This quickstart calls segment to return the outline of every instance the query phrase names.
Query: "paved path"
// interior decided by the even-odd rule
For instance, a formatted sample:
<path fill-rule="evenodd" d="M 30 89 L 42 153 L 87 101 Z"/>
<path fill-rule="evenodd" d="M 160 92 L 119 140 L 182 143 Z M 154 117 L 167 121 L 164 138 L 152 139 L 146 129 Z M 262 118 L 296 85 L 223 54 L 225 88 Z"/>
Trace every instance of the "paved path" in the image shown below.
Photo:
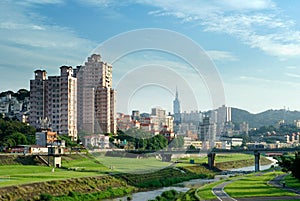
<path fill-rule="evenodd" d="M 212 189 L 213 194 L 216 196 L 219 201 L 251 201 L 255 200 L 256 201 L 261 201 L 280 200 L 300 200 L 300 190 L 290 187 L 283 187 L 281 183 L 281 182 L 284 178 L 286 175 L 287 174 L 283 174 L 276 177 L 268 182 L 269 184 L 282 189 L 296 193 L 299 196 L 290 196 L 262 197 L 241 198 L 237 198 L 237 199 L 231 197 L 224 191 L 224 187 L 230 183 L 236 181 L 237 179 L 225 182 L 222 183 L 216 186 Z M 261 172 L 257 174 L 255 175 L 257 176 L 261 176 L 259 175 L 265 174 Z"/>
<path fill-rule="evenodd" d="M 237 200 L 231 197 L 224 191 L 224 187 L 228 184 L 237 180 L 232 180 L 230 181 L 224 182 L 218 185 L 213 188 L 212 189 L 213 194 L 217 197 L 218 200 L 223 201 L 235 201 Z"/>
<path fill-rule="evenodd" d="M 300 196 L 300 190 L 295 188 L 289 187 L 285 186 L 287 187 L 283 187 L 281 183 L 281 182 L 287 174 L 283 174 L 281 175 L 280 175 L 276 177 L 268 182 L 269 184 L 279 188 L 283 188 L 281 189 L 296 193 L 297 194 Z"/>

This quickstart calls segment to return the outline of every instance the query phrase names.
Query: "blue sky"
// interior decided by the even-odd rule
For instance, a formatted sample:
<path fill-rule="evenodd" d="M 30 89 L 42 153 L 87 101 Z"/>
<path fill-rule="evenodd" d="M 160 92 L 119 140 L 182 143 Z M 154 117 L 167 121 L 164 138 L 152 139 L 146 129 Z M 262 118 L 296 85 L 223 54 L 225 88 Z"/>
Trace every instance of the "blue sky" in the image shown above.
<path fill-rule="evenodd" d="M 226 102 L 228 106 L 246 109 L 252 112 L 259 112 L 269 109 L 280 109 L 284 107 L 294 110 L 300 110 L 300 81 L 300 16 L 299 11 L 300 1 L 289 1 L 253 0 L 249 1 L 235 0 L 188 1 L 178 0 L 134 0 L 124 1 L 102 0 L 34 0 L 12 1 L 2 0 L 0 4 L 0 90 L 16 90 L 20 88 L 29 88 L 29 79 L 33 79 L 33 70 L 40 68 L 46 69 L 49 75 L 58 74 L 59 67 L 66 64 L 74 66 L 82 64 L 95 48 L 105 41 L 119 34 L 137 29 L 152 28 L 168 29 L 182 34 L 196 43 L 209 55 L 218 71 L 224 87 Z M 114 64 L 114 86 L 118 89 L 117 83 L 129 72 L 137 66 L 141 66 L 155 60 L 152 64 L 163 64 L 172 68 L 185 80 L 194 93 L 191 99 L 186 88 L 182 87 L 181 82 L 175 83 L 178 87 L 182 106 L 182 110 L 206 110 L 212 107 L 209 92 L 201 80 L 193 80 L 189 67 L 181 60 L 161 52 L 143 51 L 122 59 Z M 144 111 L 150 111 L 150 107 L 159 105 L 171 112 L 174 88 L 165 88 L 155 84 L 151 86 L 148 85 L 136 91 L 128 104 L 128 110 L 137 109 Z M 126 113 L 120 106 L 121 100 L 118 109 Z M 160 79 L 164 79 L 165 75 L 161 75 Z"/>

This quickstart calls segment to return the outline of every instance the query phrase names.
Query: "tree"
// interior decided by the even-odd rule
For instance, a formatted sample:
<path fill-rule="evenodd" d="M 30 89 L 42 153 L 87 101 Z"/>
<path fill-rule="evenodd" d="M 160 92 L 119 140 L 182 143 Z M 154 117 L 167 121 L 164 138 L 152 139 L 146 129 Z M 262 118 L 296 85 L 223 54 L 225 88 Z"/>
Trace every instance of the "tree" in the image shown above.
<path fill-rule="evenodd" d="M 300 162 L 300 156 L 298 152 L 296 152 L 294 158 L 289 156 L 282 156 L 279 158 L 278 159 L 278 163 L 280 167 L 282 167 L 284 172 L 286 172 L 291 171 L 293 176 L 299 180 L 300 180 L 300 168 L 299 170 Z"/>
<path fill-rule="evenodd" d="M 194 145 L 190 145 L 188 148 L 188 150 L 197 150 L 197 149 Z"/>
<path fill-rule="evenodd" d="M 29 126 L 24 123 L 18 121 L 14 121 L 9 119 L 1 119 L 0 117 L 0 144 L 2 144 L 6 146 L 14 146 L 20 144 L 24 144 L 22 145 L 29 144 L 35 144 L 35 128 Z"/>
<path fill-rule="evenodd" d="M 72 141 L 70 136 L 66 135 L 60 135 L 57 137 L 61 140 L 65 140 L 65 143 L 67 147 L 74 147 L 78 145 L 77 143 Z"/>
<path fill-rule="evenodd" d="M 24 100 L 25 98 L 30 96 L 30 92 L 28 90 L 24 89 L 19 89 L 21 90 L 17 90 L 19 91 L 13 95 L 19 100 Z"/>
<path fill-rule="evenodd" d="M 118 140 L 122 141 L 126 140 L 128 144 L 127 144 L 129 148 L 132 144 L 133 145 L 135 149 L 142 150 L 153 151 L 162 149 L 167 147 L 168 145 L 168 141 L 164 136 L 160 135 L 155 135 L 155 136 L 149 132 L 146 132 L 140 129 L 133 128 L 128 130 L 124 133 L 123 131 L 118 131 L 118 136 L 112 136 L 112 138 Z"/>
<path fill-rule="evenodd" d="M 300 169 L 299 171 L 300 163 L 300 156 L 298 152 L 295 153 L 295 158 L 292 164 L 291 171 L 292 171 L 292 175 L 299 180 L 300 180 Z"/>
<path fill-rule="evenodd" d="M 178 136 L 172 140 L 169 145 L 170 148 L 182 148 L 184 145 L 184 138 L 182 136 Z"/>

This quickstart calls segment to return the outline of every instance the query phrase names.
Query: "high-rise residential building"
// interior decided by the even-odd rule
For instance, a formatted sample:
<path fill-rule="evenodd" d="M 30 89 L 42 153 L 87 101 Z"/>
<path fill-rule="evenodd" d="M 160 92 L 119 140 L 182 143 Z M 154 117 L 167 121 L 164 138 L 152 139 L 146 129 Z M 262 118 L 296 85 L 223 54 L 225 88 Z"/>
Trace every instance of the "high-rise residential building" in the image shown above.
<path fill-rule="evenodd" d="M 224 105 L 223 105 L 217 109 L 213 110 L 209 112 L 210 121 L 216 123 L 217 127 L 217 133 L 216 138 L 218 139 L 222 136 L 226 135 L 227 131 L 230 130 L 230 125 L 232 125 L 231 120 L 231 107 L 228 107 Z M 232 129 L 233 131 L 233 128 Z"/>
<path fill-rule="evenodd" d="M 216 134 L 216 123 L 214 123 L 210 121 L 210 117 L 206 116 L 207 117 L 204 117 L 202 122 L 199 124 L 198 133 L 198 138 L 201 142 L 202 140 L 202 149 L 205 150 L 213 148 L 215 146 Z"/>
<path fill-rule="evenodd" d="M 112 65 L 102 61 L 101 56 L 97 54 L 92 54 L 88 59 L 86 63 L 82 66 L 77 67 L 76 74 L 78 81 L 78 89 L 77 87 L 78 95 L 77 99 L 78 115 L 78 124 L 79 132 L 94 133 L 116 133 L 115 102 L 115 91 L 112 87 Z"/>
<path fill-rule="evenodd" d="M 217 110 L 218 113 L 217 122 L 222 123 L 227 122 L 231 122 L 231 107 L 227 107 L 224 105 L 223 104 L 221 108 L 220 106 Z"/>
<path fill-rule="evenodd" d="M 73 70 L 71 66 L 61 66 L 60 69 L 60 76 L 49 76 L 47 79 L 47 72 L 44 70 L 35 70 L 35 79 L 30 81 L 30 103 L 31 107 L 29 120 L 31 125 L 37 128 L 42 128 L 42 122 L 47 121 L 50 128 L 55 132 L 59 134 L 66 134 L 72 138 L 72 140 L 77 140 L 77 79 L 73 75 Z"/>
<path fill-rule="evenodd" d="M 163 129 L 167 129 L 168 130 L 173 132 L 173 123 L 174 119 L 173 116 L 169 115 L 166 114 L 166 110 L 157 107 L 151 109 L 151 114 L 149 120 L 150 118 L 151 127 L 153 128 L 151 128 L 154 133 L 157 133 Z M 143 118 L 141 119 L 142 123 L 146 123 Z M 166 128 L 165 127 L 166 125 Z"/>
<path fill-rule="evenodd" d="M 47 99 L 46 92 L 46 88 L 47 72 L 44 70 L 38 70 L 34 71 L 34 76 L 35 76 L 33 80 L 30 80 L 30 112 L 29 121 L 30 125 L 36 128 L 37 128 L 41 127 L 41 123 L 46 117 L 47 111 L 47 106 L 46 97 Z"/>

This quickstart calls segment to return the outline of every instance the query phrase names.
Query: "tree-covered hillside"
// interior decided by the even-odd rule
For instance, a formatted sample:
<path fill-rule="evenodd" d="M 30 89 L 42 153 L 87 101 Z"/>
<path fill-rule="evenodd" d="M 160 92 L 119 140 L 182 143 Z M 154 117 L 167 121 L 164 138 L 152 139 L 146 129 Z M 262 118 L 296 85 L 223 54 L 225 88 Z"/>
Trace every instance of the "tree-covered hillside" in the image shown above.
<path fill-rule="evenodd" d="M 24 89 L 22 89 L 18 90 L 15 94 L 13 91 L 9 91 L 1 92 L 0 94 L 0 98 L 6 96 L 7 94 L 11 94 L 12 97 L 16 97 L 17 99 L 17 100 L 21 101 L 19 100 L 24 100 L 25 98 L 30 96 L 30 92 L 28 90 Z"/>
<path fill-rule="evenodd" d="M 293 124 L 294 120 L 300 120 L 300 112 L 298 111 L 290 111 L 282 109 L 280 110 L 268 110 L 257 114 L 253 114 L 245 110 L 243 110 L 236 108 L 232 108 L 232 121 L 236 123 L 240 123 L 245 122 L 249 123 L 249 127 L 252 128 L 259 128 L 263 126 L 275 125 L 281 120 L 285 120 L 285 123 L 289 124 Z"/>
<path fill-rule="evenodd" d="M 0 116 L 0 148 L 3 147 L 11 147 L 16 145 L 35 144 L 35 128 L 34 128 L 16 120 L 11 120 L 8 118 L 2 118 L 2 116 Z"/>

